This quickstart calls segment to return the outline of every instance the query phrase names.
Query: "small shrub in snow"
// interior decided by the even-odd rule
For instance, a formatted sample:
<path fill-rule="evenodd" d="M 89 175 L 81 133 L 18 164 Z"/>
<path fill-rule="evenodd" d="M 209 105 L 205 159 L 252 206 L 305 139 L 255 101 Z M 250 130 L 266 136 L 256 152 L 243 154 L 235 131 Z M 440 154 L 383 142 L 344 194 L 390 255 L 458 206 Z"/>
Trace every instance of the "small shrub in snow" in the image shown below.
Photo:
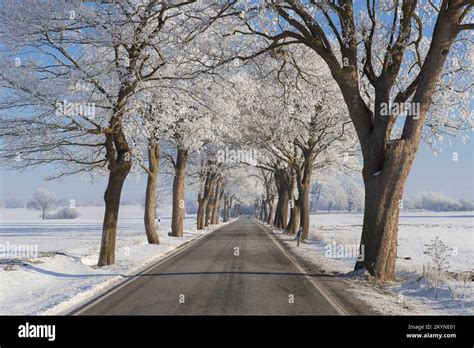
<path fill-rule="evenodd" d="M 441 282 L 445 272 L 449 268 L 449 263 L 447 260 L 449 248 L 438 236 L 428 244 L 424 244 L 428 249 L 423 253 L 430 256 L 433 265 L 428 268 L 428 274 L 432 281 L 435 291 L 435 298 L 437 298 L 439 286 Z"/>
<path fill-rule="evenodd" d="M 54 214 L 49 215 L 48 214 L 47 219 L 74 219 L 78 217 L 79 215 L 77 209 L 73 208 L 62 208 Z"/>
<path fill-rule="evenodd" d="M 459 300 L 464 308 L 466 302 L 472 301 L 471 297 L 473 297 L 472 287 L 471 282 L 472 284 L 472 276 L 471 272 L 461 272 L 456 274 L 453 278 L 455 282 L 457 281 L 459 285 L 455 286 L 449 287 L 449 291 L 451 292 L 453 300 Z"/>

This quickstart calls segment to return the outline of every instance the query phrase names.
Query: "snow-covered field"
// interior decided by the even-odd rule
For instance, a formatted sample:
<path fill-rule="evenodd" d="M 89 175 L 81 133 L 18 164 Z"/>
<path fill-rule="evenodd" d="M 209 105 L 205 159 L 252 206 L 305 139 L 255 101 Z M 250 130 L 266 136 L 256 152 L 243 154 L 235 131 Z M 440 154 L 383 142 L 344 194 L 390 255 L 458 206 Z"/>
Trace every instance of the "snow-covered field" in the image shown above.
<path fill-rule="evenodd" d="M 472 279 L 474 271 L 474 212 L 448 212 L 444 213 L 426 212 L 402 212 L 399 221 L 397 272 L 397 281 L 387 285 L 374 284 L 367 280 L 367 276 L 356 272 L 352 272 L 357 254 L 352 252 L 357 249 L 360 239 L 363 214 L 317 214 L 311 216 L 311 237 L 307 243 L 302 243 L 298 249 L 294 240 L 286 242 L 297 254 L 320 266 L 325 271 L 341 275 L 351 283 L 351 291 L 381 312 L 388 314 L 449 314 L 474 315 L 474 289 Z M 442 281 L 435 299 L 434 277 L 429 267 L 434 265 L 432 258 L 426 254 L 428 244 L 437 237 L 450 248 L 446 253 L 447 268 L 442 277 Z M 279 238 L 288 239 L 287 235 Z"/>
<path fill-rule="evenodd" d="M 143 226 L 143 208 L 139 206 L 121 206 L 120 211 L 116 250 L 116 264 L 98 269 L 96 266 L 99 252 L 102 225 L 103 207 L 78 207 L 81 216 L 73 220 L 39 220 L 39 212 L 26 209 L 0 209 L 0 314 L 61 314 L 103 291 L 126 277 L 143 269 L 180 245 L 211 231 L 196 231 L 194 216 L 188 216 L 185 220 L 185 234 L 183 238 L 168 237 L 171 222 L 169 216 L 162 216 L 159 228 L 161 241 L 161 245 L 148 245 Z M 20 247 L 24 248 L 21 257 L 6 257 L 1 253 L 6 249 L 11 251 Z"/>
<path fill-rule="evenodd" d="M 39 220 L 38 211 L 23 209 L 0 209 L 0 314 L 61 314 L 95 296 L 126 277 L 137 272 L 158 260 L 181 244 L 208 232 L 195 231 L 194 215 L 185 219 L 185 236 L 181 238 L 171 238 L 167 236 L 171 220 L 165 215 L 161 218 L 160 233 L 162 245 L 147 245 L 143 226 L 143 208 L 139 206 L 122 206 L 120 212 L 117 244 L 116 265 L 100 268 L 96 266 L 100 243 L 103 207 L 79 207 L 81 217 L 73 220 Z M 474 292 L 471 279 L 473 270 L 474 242 L 474 216 L 473 212 L 449 213 L 418 212 L 414 213 L 402 213 L 400 217 L 397 282 L 387 285 L 373 284 L 363 274 L 352 272 L 356 256 L 346 254 L 358 246 L 361 232 L 362 214 L 319 214 L 311 216 L 311 240 L 297 248 L 294 241 L 287 242 L 295 252 L 313 262 L 328 272 L 339 274 L 349 282 L 353 293 L 384 314 L 452 314 L 473 315 Z M 451 248 L 447 255 L 449 277 L 445 275 L 436 300 L 432 277 L 427 270 L 432 262 L 429 256 L 425 254 L 427 244 L 437 236 Z M 10 249 L 16 246 L 31 246 L 38 257 L 1 258 L 1 247 Z M 347 247 L 345 257 L 339 257 L 337 249 L 341 246 Z"/>

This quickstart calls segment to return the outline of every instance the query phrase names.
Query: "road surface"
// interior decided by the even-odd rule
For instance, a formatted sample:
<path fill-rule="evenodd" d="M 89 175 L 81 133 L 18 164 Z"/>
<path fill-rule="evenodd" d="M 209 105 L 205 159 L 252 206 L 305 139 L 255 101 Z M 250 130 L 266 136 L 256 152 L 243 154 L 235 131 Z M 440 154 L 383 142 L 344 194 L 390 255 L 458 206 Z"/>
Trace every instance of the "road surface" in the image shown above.
<path fill-rule="evenodd" d="M 333 315 L 346 314 L 342 306 L 322 288 L 317 285 L 326 276 L 319 274 L 309 275 L 288 258 L 278 244 L 255 219 L 243 217 L 215 231 L 190 245 L 175 256 L 162 263 L 157 265 L 138 277 L 86 306 L 74 314 L 89 315 Z"/>

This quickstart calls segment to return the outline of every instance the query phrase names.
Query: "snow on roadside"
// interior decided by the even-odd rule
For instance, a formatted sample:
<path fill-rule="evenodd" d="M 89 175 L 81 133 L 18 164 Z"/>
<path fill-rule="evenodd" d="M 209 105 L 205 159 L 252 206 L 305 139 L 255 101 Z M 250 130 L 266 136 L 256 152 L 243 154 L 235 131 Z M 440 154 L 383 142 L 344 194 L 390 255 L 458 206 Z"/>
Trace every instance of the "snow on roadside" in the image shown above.
<path fill-rule="evenodd" d="M 203 235 L 222 225 L 203 231 L 196 230 L 194 216 L 189 216 L 185 221 L 185 232 L 183 238 L 169 237 L 170 219 L 166 217 L 161 219 L 160 233 L 161 245 L 148 245 L 144 231 L 141 206 L 123 206 L 121 212 L 117 236 L 116 261 L 114 265 L 100 268 L 96 267 L 100 245 L 101 230 L 100 207 L 84 207 L 79 209 L 85 217 L 73 220 L 37 221 L 37 212 L 33 215 L 27 209 L 5 209 L 1 212 L 0 245 L 34 245 L 38 251 L 38 258 L 0 258 L 0 315 L 10 315 L 65 314 L 77 306 L 98 295 L 124 279 L 139 272 L 169 254 L 179 246 Z M 22 215 L 23 219 L 17 219 Z"/>
<path fill-rule="evenodd" d="M 349 291 L 382 314 L 402 315 L 474 315 L 474 289 L 472 280 L 474 247 L 473 220 L 474 215 L 470 212 L 466 213 L 436 213 L 418 212 L 418 213 L 401 213 L 399 229 L 397 269 L 397 281 L 383 285 L 374 283 L 366 273 L 352 271 L 357 255 L 351 251 L 358 249 L 362 224 L 362 214 L 319 214 L 311 216 L 310 239 L 298 247 L 292 237 L 284 234 L 279 230 L 272 230 L 277 237 L 283 239 L 293 252 L 317 266 L 324 271 L 339 276 L 350 284 Z M 448 271 L 452 275 L 444 277 L 436 298 L 432 279 L 426 271 L 431 262 L 430 258 L 424 253 L 427 244 L 437 236 L 452 249 L 446 258 L 449 263 Z M 346 251 L 343 257 L 338 253 L 343 247 Z"/>

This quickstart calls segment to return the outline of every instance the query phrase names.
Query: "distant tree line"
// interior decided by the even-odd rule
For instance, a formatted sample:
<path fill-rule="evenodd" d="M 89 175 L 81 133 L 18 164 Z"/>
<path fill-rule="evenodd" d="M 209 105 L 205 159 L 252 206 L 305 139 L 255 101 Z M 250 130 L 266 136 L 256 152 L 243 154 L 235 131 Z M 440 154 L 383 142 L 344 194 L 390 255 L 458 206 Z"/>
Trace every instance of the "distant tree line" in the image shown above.
<path fill-rule="evenodd" d="M 433 211 L 474 211 L 474 202 L 464 199 L 456 199 L 439 192 L 422 192 L 417 194 L 409 200 L 408 200 L 406 205 L 406 209 L 421 209 Z"/>

